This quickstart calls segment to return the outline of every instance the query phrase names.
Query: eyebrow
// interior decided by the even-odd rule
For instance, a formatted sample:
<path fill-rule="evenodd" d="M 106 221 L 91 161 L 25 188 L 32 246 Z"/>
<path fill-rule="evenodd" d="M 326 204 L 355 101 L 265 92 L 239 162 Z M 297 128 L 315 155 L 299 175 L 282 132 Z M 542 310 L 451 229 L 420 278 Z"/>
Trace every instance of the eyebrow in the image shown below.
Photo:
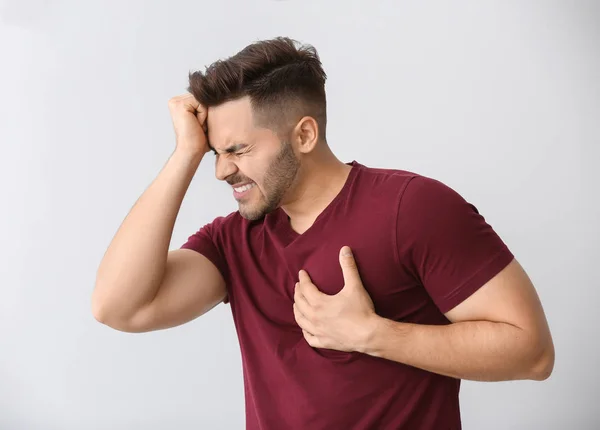
<path fill-rule="evenodd" d="M 227 147 L 224 151 L 223 149 L 223 153 L 227 153 L 229 154 L 234 153 L 245 148 L 249 145 L 245 143 L 235 143 Z M 210 150 L 217 154 L 217 150 L 209 143 L 208 144 Z"/>

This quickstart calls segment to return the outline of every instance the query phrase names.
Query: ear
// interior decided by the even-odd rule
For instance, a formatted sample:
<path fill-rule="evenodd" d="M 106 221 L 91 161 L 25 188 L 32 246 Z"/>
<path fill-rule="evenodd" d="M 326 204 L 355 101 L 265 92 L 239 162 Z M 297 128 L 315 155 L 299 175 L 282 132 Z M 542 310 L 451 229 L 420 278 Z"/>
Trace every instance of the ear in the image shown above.
<path fill-rule="evenodd" d="M 312 152 L 315 148 L 318 142 L 319 130 L 317 121 L 312 117 L 306 116 L 301 118 L 294 129 L 293 134 L 293 138 L 297 145 L 297 148 L 299 152 L 304 154 Z"/>

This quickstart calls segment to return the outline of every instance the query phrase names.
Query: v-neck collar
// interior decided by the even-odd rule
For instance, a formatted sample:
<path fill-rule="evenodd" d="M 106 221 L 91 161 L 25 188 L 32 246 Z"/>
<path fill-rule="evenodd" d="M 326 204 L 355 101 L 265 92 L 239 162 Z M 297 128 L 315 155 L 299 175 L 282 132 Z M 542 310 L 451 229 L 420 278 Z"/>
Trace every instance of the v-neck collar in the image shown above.
<path fill-rule="evenodd" d="M 319 225 L 327 221 L 331 213 L 348 195 L 359 169 L 362 165 L 354 160 L 346 164 L 352 167 L 344 184 L 341 190 L 327 206 L 323 210 L 317 217 L 313 223 L 305 232 L 300 234 L 293 229 L 289 220 L 288 216 L 281 207 L 277 208 L 273 214 L 275 219 L 274 226 L 281 240 L 283 240 L 286 246 L 290 245 L 301 237 L 309 236 L 311 232 L 319 228 Z"/>

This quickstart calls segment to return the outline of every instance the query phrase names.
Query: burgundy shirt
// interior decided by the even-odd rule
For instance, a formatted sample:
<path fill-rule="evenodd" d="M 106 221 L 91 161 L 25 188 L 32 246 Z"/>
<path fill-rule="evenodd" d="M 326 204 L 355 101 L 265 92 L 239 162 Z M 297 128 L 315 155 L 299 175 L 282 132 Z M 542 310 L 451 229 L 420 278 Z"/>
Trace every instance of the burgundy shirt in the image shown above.
<path fill-rule="evenodd" d="M 450 188 L 439 181 L 406 171 L 370 168 L 355 162 L 342 190 L 305 233 L 300 235 L 293 230 L 284 211 L 280 208 L 258 221 L 247 221 L 237 212 L 216 219 L 191 236 L 183 246 L 201 253 L 213 262 L 226 280 L 228 296 L 241 348 L 245 393 L 246 425 L 248 430 L 273 430 L 402 429 L 421 430 L 460 429 L 459 391 L 460 380 L 436 374 L 400 363 L 359 353 L 312 348 L 306 341 L 293 315 L 293 293 L 300 269 L 305 269 L 319 289 L 328 294 L 336 294 L 344 286 L 338 251 L 346 244 L 352 248 L 364 286 L 372 298 L 378 315 L 395 321 L 435 325 L 450 324 L 444 314 L 467 298 L 508 264 L 514 258 L 505 244 L 473 206 Z"/>

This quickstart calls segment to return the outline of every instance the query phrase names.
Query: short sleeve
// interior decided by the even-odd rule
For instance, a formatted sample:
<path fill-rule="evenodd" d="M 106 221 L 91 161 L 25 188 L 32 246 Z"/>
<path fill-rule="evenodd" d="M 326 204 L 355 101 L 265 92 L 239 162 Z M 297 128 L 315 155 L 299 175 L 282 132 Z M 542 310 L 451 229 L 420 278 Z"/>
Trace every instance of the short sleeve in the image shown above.
<path fill-rule="evenodd" d="M 468 202 L 454 190 L 437 180 L 421 176 L 415 176 L 409 182 L 399 199 L 396 228 L 396 247 L 399 261 L 419 280 L 441 312 L 446 313 L 466 299 L 509 264 L 514 257 L 504 242 L 478 211 L 476 207 Z"/>
<path fill-rule="evenodd" d="M 226 260 L 218 241 L 219 229 L 223 226 L 224 218 L 218 217 L 211 223 L 205 225 L 187 239 L 187 241 L 179 248 L 193 250 L 203 255 L 217 267 L 227 284 L 229 284 Z M 229 301 L 227 297 L 225 304 Z M 229 295 L 229 287 L 228 292 Z"/>

